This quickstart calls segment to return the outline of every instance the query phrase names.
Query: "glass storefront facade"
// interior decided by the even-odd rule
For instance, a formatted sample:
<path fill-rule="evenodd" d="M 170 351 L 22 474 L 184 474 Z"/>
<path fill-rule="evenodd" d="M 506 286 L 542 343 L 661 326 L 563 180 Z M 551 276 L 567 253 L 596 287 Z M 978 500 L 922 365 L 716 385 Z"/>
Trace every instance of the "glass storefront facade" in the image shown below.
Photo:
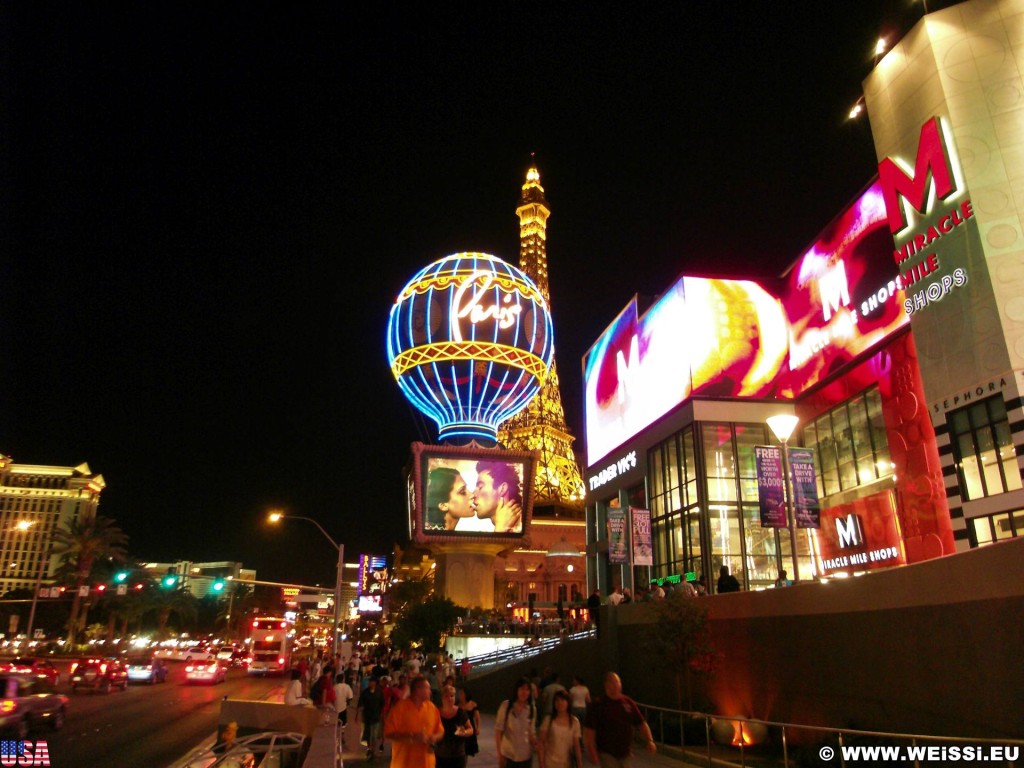
<path fill-rule="evenodd" d="M 696 422 L 653 447 L 648 451 L 648 480 L 655 560 L 651 578 L 690 573 L 714 582 L 722 565 L 727 566 L 747 590 L 765 587 L 773 584 L 781 567 L 791 569 L 792 556 L 788 530 L 761 527 L 754 453 L 755 446 L 776 443 L 765 424 L 745 423 Z M 802 530 L 796 539 L 801 570 L 812 573 L 812 544 L 808 533 Z"/>

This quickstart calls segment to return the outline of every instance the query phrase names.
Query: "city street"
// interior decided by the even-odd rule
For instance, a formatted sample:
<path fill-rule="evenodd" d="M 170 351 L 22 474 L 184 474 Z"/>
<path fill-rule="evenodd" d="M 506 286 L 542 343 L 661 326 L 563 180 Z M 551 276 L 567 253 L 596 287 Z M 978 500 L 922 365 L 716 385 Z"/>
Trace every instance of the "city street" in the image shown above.
<path fill-rule="evenodd" d="M 32 733 L 30 740 L 47 740 L 52 764 L 102 768 L 133 768 L 168 765 L 215 734 L 222 698 L 260 699 L 283 683 L 282 678 L 247 676 L 243 669 L 230 669 L 226 683 L 216 685 L 184 685 L 184 664 L 172 664 L 168 682 L 156 685 L 134 684 L 123 692 L 119 690 L 105 694 L 88 691 L 71 694 L 64 675 L 58 689 L 70 696 L 66 726 L 59 732 L 44 726 Z"/>

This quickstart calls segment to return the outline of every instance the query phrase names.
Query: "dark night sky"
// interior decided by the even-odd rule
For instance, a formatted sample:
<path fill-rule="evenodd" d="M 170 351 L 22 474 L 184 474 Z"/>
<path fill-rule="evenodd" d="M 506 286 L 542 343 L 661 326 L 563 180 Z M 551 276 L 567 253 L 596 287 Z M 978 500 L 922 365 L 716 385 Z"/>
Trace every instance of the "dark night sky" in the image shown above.
<path fill-rule="evenodd" d="M 333 582 L 333 554 L 313 527 L 297 522 L 276 533 L 259 525 L 267 509 L 278 505 L 319 520 L 349 551 L 389 552 L 405 531 L 401 472 L 411 440 L 435 441 L 435 428 L 405 403 L 387 368 L 383 337 L 390 304 L 414 271 L 449 252 L 479 250 L 518 260 L 518 221 L 513 213 L 531 152 L 535 152 L 550 206 L 548 250 L 559 368 L 569 425 L 581 440 L 580 356 L 634 293 L 658 294 L 680 273 L 765 277 L 777 275 L 873 177 L 875 161 L 867 122 L 847 123 L 880 32 L 905 32 L 922 11 L 903 0 L 859 0 L 837 3 L 459 4 L 351 12 L 351 4 L 11 3 L 0 4 L 0 187 L 2 367 L 0 451 L 18 462 L 69 465 L 85 461 L 108 480 L 100 510 L 123 526 L 138 559 L 240 559 L 265 579 Z"/>

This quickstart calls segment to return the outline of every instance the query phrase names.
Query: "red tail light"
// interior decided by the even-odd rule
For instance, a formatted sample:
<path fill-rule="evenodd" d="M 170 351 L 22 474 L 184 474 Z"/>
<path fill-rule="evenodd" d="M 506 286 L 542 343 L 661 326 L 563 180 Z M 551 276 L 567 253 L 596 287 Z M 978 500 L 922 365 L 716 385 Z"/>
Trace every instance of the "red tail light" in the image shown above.
<path fill-rule="evenodd" d="M 17 709 L 17 703 L 13 700 L 9 699 L 5 699 L 0 702 L 0 713 L 5 714 L 9 714 L 13 712 Z"/>
<path fill-rule="evenodd" d="M 70 672 L 70 674 L 73 675 L 78 667 L 78 663 L 76 662 L 71 665 Z"/>
<path fill-rule="evenodd" d="M 282 667 L 284 666 L 286 661 L 284 657 L 279 657 L 277 661 L 278 665 Z"/>
<path fill-rule="evenodd" d="M 107 669 L 107 665 L 108 664 L 104 663 L 100 665 L 100 674 L 106 674 Z"/>

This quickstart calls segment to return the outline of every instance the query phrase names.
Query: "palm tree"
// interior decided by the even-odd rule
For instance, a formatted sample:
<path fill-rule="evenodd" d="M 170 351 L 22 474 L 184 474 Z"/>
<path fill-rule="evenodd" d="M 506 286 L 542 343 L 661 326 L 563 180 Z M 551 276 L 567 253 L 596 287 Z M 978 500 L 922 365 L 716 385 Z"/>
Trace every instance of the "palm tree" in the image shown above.
<path fill-rule="evenodd" d="M 171 591 L 160 589 L 150 591 L 147 597 L 147 613 L 155 612 L 157 617 L 157 637 L 164 638 L 166 633 L 166 627 L 171 615 L 174 614 L 184 622 L 194 622 L 198 614 L 198 599 L 186 589 L 179 589 Z"/>
<path fill-rule="evenodd" d="M 82 610 L 81 589 L 90 577 L 94 565 L 98 560 L 109 559 L 120 561 L 125 560 L 128 537 L 116 524 L 113 519 L 100 516 L 89 516 L 71 522 L 55 530 L 53 552 L 62 555 L 62 559 L 74 567 L 75 589 L 68 625 L 68 644 L 73 646 L 82 620 Z"/>

